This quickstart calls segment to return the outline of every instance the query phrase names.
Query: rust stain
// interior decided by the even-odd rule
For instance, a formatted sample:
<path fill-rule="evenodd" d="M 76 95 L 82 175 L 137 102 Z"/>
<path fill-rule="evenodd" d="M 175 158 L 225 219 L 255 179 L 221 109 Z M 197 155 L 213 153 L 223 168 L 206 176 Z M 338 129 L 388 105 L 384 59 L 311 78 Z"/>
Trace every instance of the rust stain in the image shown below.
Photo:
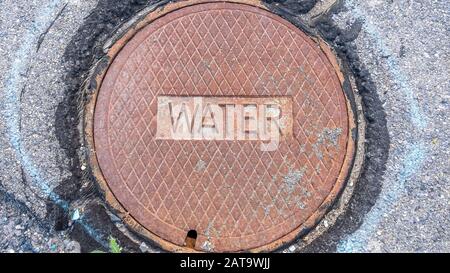
<path fill-rule="evenodd" d="M 186 1 L 167 5 L 164 9 L 152 12 L 130 30 L 110 48 L 107 55 L 110 66 L 92 79 L 98 88 L 85 109 L 85 133 L 91 153 L 90 159 L 93 173 L 104 192 L 106 200 L 133 229 L 156 242 L 166 249 L 177 252 L 206 251 L 265 251 L 276 248 L 298 236 L 300 232 L 314 226 L 343 187 L 350 169 L 354 152 L 354 143 L 350 131 L 356 126 L 349 102 L 342 90 L 343 75 L 330 49 L 320 39 L 316 39 L 322 51 L 318 50 L 311 39 L 299 30 L 279 17 L 264 11 L 258 1 L 228 1 L 241 4 L 218 3 L 222 1 Z M 115 92 L 131 76 L 135 82 L 147 75 L 138 75 L 137 70 L 144 64 L 136 64 L 133 54 L 147 54 L 139 46 L 140 33 L 146 33 L 151 42 L 156 32 L 162 34 L 175 18 L 188 17 L 193 11 L 205 13 L 205 17 L 220 9 L 216 16 L 224 16 L 228 9 L 233 16 L 260 16 L 265 24 L 278 24 L 299 37 L 290 48 L 275 48 L 277 53 L 301 52 L 291 58 L 304 58 L 301 70 L 294 63 L 283 70 L 272 53 L 267 52 L 267 57 L 274 63 L 272 73 L 258 73 L 252 82 L 248 73 L 244 77 L 234 74 L 236 67 L 257 69 L 259 62 L 251 63 L 252 50 L 247 52 L 247 59 L 241 59 L 230 50 L 219 48 L 225 56 L 231 55 L 227 67 L 210 56 L 200 56 L 196 68 L 187 74 L 192 82 L 204 79 L 199 70 L 213 72 L 213 78 L 222 73 L 230 88 L 225 96 L 259 95 L 274 96 L 284 95 L 293 97 L 293 132 L 294 142 L 284 141 L 276 152 L 267 154 L 259 151 L 247 142 L 238 141 L 236 145 L 215 141 L 204 143 L 186 141 L 176 144 L 154 139 L 154 123 L 149 115 L 154 107 L 150 100 L 139 115 L 139 104 L 145 99 L 150 99 L 158 94 L 171 95 L 205 95 L 201 92 L 219 92 L 217 88 L 199 89 L 198 81 L 189 92 L 184 85 L 172 82 L 172 86 L 164 86 L 164 79 L 157 87 L 147 80 L 144 86 L 126 87 L 134 96 Z M 183 248 L 186 232 L 192 228 L 199 232 L 195 249 Z M 244 34 L 245 25 L 237 23 L 235 29 L 229 28 L 230 35 L 239 30 L 248 38 L 255 32 Z M 290 74 L 274 77 L 280 70 L 308 74 L 306 78 Z M 328 163 L 331 155 L 327 147 L 334 145 L 337 165 Z M 134 130 L 145 129 L 148 135 L 130 133 L 120 128 Z M 119 115 L 109 112 L 121 103 L 117 110 L 125 117 L 122 124 Z M 126 158 L 138 158 L 144 167 L 137 166 L 137 161 L 127 163 Z M 170 160 L 170 155 L 179 144 L 182 150 Z M 179 163 L 185 162 L 176 172 L 169 163 Z M 197 31 L 198 24 L 189 26 L 182 31 Z M 201 187 L 205 195 L 191 201 Z M 161 200 L 151 199 L 151 193 L 166 196 Z M 262 180 L 269 187 L 251 187 L 252 183 L 259 186 Z M 325 123 L 322 127 L 314 128 L 311 122 Z M 150 72 L 156 81 L 161 71 Z M 179 191 L 185 199 L 169 195 Z M 233 90 L 233 80 L 231 76 L 241 85 Z M 193 175 L 199 172 L 205 173 L 206 179 Z M 318 159 L 326 168 L 316 168 Z M 117 141 L 111 145 L 111 132 Z M 147 150 L 140 150 L 140 143 L 144 143 Z M 316 129 L 333 128 L 322 133 Z M 169 202 L 178 204 L 170 210 Z M 158 166 L 149 170 L 148 163 Z M 164 69 L 166 78 L 172 72 Z M 123 75 L 122 65 L 129 71 Z M 283 203 L 283 194 L 287 194 L 287 201 Z M 208 32 L 211 25 L 203 24 Z M 144 67 L 152 67 L 152 63 L 146 63 Z M 182 154 L 189 156 L 183 162 Z M 155 53 L 166 50 L 163 46 Z M 205 160 L 201 155 L 206 155 L 210 158 Z M 125 161 L 118 165 L 117 159 Z M 181 51 L 176 56 L 182 58 Z M 170 62 L 170 52 L 166 62 Z M 269 36 L 267 42 L 274 38 Z"/>

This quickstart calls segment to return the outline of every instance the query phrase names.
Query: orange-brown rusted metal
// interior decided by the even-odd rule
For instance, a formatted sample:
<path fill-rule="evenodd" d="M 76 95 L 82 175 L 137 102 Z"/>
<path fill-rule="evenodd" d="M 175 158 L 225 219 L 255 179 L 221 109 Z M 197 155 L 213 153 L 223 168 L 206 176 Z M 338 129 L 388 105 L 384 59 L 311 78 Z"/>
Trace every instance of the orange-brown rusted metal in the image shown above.
<path fill-rule="evenodd" d="M 187 1 L 166 5 L 164 9 L 151 12 L 118 40 L 108 51 L 108 66 L 94 77 L 98 87 L 93 94 L 85 112 L 85 133 L 91 152 L 91 164 L 93 172 L 105 194 L 107 201 L 132 228 L 171 251 L 267 251 L 280 247 L 314 226 L 323 216 L 344 186 L 353 162 L 355 143 L 351 133 L 356 126 L 349 99 L 342 90 L 343 75 L 333 54 L 326 44 L 317 38 L 312 39 L 285 20 L 265 10 L 263 6 L 254 1 Z M 156 139 L 158 106 L 157 98 L 162 96 L 210 96 L 223 97 L 274 98 L 278 96 L 290 96 L 292 103 L 292 133 L 289 138 L 281 139 L 277 150 L 269 152 L 261 151 L 258 141 L 240 140 L 192 140 Z M 233 46 L 229 45 L 225 37 L 207 40 L 199 34 L 212 34 L 219 19 L 226 23 L 220 33 L 235 36 Z M 194 250 L 183 246 L 188 230 L 197 230 L 198 236 Z M 158 58 L 158 52 L 168 52 L 164 58 Z M 209 52 L 215 44 L 216 56 Z M 200 54 L 202 46 L 206 53 Z M 181 30 L 178 34 L 176 24 Z"/>

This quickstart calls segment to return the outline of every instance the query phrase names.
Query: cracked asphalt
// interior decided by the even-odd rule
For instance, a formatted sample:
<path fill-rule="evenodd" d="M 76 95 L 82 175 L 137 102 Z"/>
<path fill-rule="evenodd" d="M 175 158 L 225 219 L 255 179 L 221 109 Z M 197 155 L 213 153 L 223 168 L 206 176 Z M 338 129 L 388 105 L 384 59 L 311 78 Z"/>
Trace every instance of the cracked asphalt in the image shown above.
<path fill-rule="evenodd" d="M 334 5 L 334 1 L 323 0 L 319 1 L 298 1 L 299 10 L 309 4 L 308 12 L 296 16 L 317 30 L 331 43 L 347 55 L 353 70 L 361 79 L 359 87 L 364 104 L 367 123 L 366 162 L 363 173 L 347 210 L 325 234 L 301 251 L 320 252 L 450 252 L 450 145 L 448 137 L 450 130 L 449 118 L 450 108 L 450 2 L 446 0 L 369 0 L 365 1 L 345 0 Z M 108 234 L 119 231 L 112 228 L 106 230 L 90 225 L 98 219 L 89 215 L 87 203 L 101 204 L 101 200 L 94 198 L 95 190 L 83 175 L 86 168 L 77 155 L 82 152 L 77 139 L 77 117 L 68 110 L 77 108 L 76 96 L 69 91 L 82 84 L 84 77 L 78 70 L 85 64 L 93 64 L 96 55 L 91 52 L 98 50 L 117 25 L 132 14 L 154 2 L 134 0 L 113 4 L 106 0 L 0 0 L 0 252 L 72 252 L 87 251 L 104 246 Z M 92 18 L 103 14 L 111 17 L 94 26 Z M 141 244 L 127 251 L 148 251 L 153 247 Z M 115 226 L 123 233 L 124 229 L 119 220 L 112 216 Z M 70 53 L 74 48 L 80 50 L 76 59 Z M 92 44 L 82 43 L 88 36 Z M 73 198 L 73 191 L 82 197 Z M 288 1 L 266 1 L 283 3 Z"/>

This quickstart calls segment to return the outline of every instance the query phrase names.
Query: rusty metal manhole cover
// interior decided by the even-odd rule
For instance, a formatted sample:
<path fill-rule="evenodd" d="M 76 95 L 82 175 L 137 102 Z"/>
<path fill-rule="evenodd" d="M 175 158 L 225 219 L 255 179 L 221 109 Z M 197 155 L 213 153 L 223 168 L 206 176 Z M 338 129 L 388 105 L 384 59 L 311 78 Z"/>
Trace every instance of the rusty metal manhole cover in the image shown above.
<path fill-rule="evenodd" d="M 353 143 L 349 135 L 352 124 L 351 111 L 341 85 L 340 75 L 335 61 L 323 45 L 313 40 L 289 22 L 260 7 L 243 4 L 215 2 L 194 5 L 178 4 L 149 15 L 110 50 L 110 66 L 98 80 L 101 84 L 96 99 L 93 120 L 93 140 L 103 188 L 110 194 L 109 201 L 125 213 L 125 218 L 134 228 L 171 250 L 182 249 L 189 246 L 200 251 L 271 250 L 283 244 L 314 225 L 324 214 L 343 186 L 352 161 Z"/>

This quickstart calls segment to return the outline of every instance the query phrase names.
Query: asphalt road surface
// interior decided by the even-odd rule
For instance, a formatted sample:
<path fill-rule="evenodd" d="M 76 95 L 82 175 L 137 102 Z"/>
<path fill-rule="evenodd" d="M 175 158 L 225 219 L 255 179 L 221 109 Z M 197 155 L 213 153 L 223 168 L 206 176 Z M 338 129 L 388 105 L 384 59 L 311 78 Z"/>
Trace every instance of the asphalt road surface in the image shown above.
<path fill-rule="evenodd" d="M 334 1 L 314 1 L 299 1 L 298 18 L 317 30 L 337 48 L 347 56 L 358 79 L 367 122 L 366 159 L 364 170 L 348 209 L 325 234 L 301 251 L 322 252 L 450 252 L 450 143 L 448 137 L 450 130 L 449 114 L 450 110 L 450 0 L 369 0 L 365 1 L 347 0 L 333 5 Z M 103 202 L 96 197 L 95 188 L 85 176 L 86 164 L 78 159 L 84 148 L 79 144 L 77 112 L 78 108 L 77 91 L 106 40 L 123 21 L 155 1 L 61 0 L 0 0 L 0 252 L 78 252 L 107 247 L 109 235 L 124 232 L 119 219 L 112 217 L 114 224 L 104 229 L 100 223 L 111 215 L 94 213 Z M 115 234 L 126 251 L 158 251 L 149 245 L 128 243 Z"/>

